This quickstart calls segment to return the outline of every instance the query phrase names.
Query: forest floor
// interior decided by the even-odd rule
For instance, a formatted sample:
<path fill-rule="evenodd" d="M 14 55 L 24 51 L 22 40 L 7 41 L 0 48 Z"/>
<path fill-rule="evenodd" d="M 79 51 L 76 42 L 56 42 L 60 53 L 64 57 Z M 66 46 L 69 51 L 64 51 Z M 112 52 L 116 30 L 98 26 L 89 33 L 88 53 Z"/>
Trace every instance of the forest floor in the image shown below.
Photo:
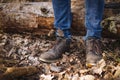
<path fill-rule="evenodd" d="M 82 41 L 81 43 L 82 38 L 77 36 L 73 36 L 72 38 L 72 42 L 70 52 L 68 53 L 63 54 L 63 58 L 60 60 L 54 63 L 44 63 L 39 60 L 39 56 L 44 52 L 48 50 L 54 43 L 55 42 L 55 38 L 51 38 L 46 36 L 37 36 L 29 34 L 14 34 L 0 33 L 0 77 L 1 79 L 0 80 L 2 80 L 1 76 L 6 73 L 7 69 L 5 70 L 1 69 L 1 66 L 9 68 L 10 67 L 16 67 L 21 68 L 19 67 L 33 66 L 38 70 L 34 72 L 34 69 L 33 71 L 28 69 L 27 72 L 27 73 L 21 70 L 21 73 L 18 69 L 18 72 L 13 70 L 14 71 L 10 73 L 10 72 L 8 69 L 9 75 L 8 74 L 9 78 L 4 78 L 4 80 L 120 80 L 120 40 L 116 39 L 111 39 L 103 38 L 102 40 L 103 58 L 95 67 L 91 68 L 87 68 L 85 65 L 85 46 L 84 48 Z M 11 73 L 15 73 L 11 76 L 9 76 Z M 20 74 L 20 76 L 16 76 L 14 75 Z"/>

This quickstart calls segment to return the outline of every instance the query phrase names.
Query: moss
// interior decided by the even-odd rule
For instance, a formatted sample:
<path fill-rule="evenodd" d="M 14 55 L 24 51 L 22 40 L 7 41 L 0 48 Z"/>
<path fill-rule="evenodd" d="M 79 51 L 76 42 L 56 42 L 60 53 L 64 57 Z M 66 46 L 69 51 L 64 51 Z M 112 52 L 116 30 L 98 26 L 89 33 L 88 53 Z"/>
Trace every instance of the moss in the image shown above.
<path fill-rule="evenodd" d="M 110 17 L 103 20 L 101 24 L 102 25 L 104 29 L 108 30 L 112 33 L 117 34 L 118 31 L 117 28 L 116 24 L 117 26 L 117 21 L 119 21 L 119 16 L 120 18 L 119 14 L 118 16 Z"/>

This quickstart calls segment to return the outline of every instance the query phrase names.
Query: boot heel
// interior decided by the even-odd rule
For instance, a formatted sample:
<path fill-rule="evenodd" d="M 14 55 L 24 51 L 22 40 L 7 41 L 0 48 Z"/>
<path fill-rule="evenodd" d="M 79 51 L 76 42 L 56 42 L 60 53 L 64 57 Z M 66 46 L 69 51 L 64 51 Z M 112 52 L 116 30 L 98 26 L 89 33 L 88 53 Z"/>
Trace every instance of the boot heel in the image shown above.
<path fill-rule="evenodd" d="M 70 55 L 70 49 L 67 49 L 65 52 L 66 55 Z"/>

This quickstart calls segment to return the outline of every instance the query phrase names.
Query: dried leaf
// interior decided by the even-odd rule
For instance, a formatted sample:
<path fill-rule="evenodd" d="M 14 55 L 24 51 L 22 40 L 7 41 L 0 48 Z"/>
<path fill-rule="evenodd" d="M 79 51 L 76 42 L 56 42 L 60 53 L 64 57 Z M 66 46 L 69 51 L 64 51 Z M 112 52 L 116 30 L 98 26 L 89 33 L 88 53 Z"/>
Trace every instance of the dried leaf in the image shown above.
<path fill-rule="evenodd" d="M 104 77 L 105 80 L 111 80 L 113 78 L 113 74 L 109 72 L 110 73 L 106 73 Z"/>
<path fill-rule="evenodd" d="M 83 74 L 88 72 L 90 70 L 86 69 L 83 69 L 85 70 L 80 70 L 80 73 Z"/>
<path fill-rule="evenodd" d="M 79 80 L 79 76 L 80 75 L 76 74 L 72 76 L 72 80 Z"/>
<path fill-rule="evenodd" d="M 72 78 L 72 76 L 70 74 L 66 73 L 63 79 L 64 80 L 71 80 Z"/>
<path fill-rule="evenodd" d="M 78 80 L 95 80 L 95 77 L 92 75 L 87 75 L 80 77 L 80 79 Z"/>
<path fill-rule="evenodd" d="M 118 66 L 117 65 L 116 70 L 114 74 L 113 78 L 118 78 L 119 77 L 120 79 L 120 66 Z"/>
<path fill-rule="evenodd" d="M 42 74 L 40 77 L 40 80 L 52 80 L 54 77 L 55 76 L 49 75 Z"/>
<path fill-rule="evenodd" d="M 106 65 L 105 60 L 103 59 L 101 60 L 100 60 L 96 66 L 92 67 L 92 69 L 93 73 L 98 74 L 100 75 L 103 71 L 103 70 Z"/>
<path fill-rule="evenodd" d="M 50 65 L 50 70 L 54 72 L 61 72 L 63 70 L 62 66 L 60 66 Z"/>
<path fill-rule="evenodd" d="M 63 80 L 64 74 L 67 72 L 65 71 L 61 72 L 58 74 L 58 80 Z"/>
<path fill-rule="evenodd" d="M 49 37 L 53 36 L 55 32 L 55 30 L 51 29 L 48 34 Z"/>

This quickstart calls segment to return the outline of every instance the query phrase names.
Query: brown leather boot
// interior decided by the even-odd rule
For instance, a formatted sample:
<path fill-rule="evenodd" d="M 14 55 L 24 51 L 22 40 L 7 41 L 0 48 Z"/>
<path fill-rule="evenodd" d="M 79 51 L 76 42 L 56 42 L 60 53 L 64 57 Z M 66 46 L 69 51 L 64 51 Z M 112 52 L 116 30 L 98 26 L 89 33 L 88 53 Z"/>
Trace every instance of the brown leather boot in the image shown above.
<path fill-rule="evenodd" d="M 92 38 L 88 38 L 90 39 L 86 40 L 86 65 L 87 67 L 91 67 L 95 65 L 96 65 L 96 63 L 100 61 L 102 58 L 102 54 L 101 45 L 101 41 L 98 39 Z"/>
<path fill-rule="evenodd" d="M 70 39 L 66 39 L 64 38 L 58 37 L 56 41 L 56 43 L 53 48 L 42 54 L 41 55 L 39 59 L 44 62 L 54 62 L 62 58 L 62 54 L 68 51 L 69 51 L 70 47 L 70 44 L 71 40 Z"/>

